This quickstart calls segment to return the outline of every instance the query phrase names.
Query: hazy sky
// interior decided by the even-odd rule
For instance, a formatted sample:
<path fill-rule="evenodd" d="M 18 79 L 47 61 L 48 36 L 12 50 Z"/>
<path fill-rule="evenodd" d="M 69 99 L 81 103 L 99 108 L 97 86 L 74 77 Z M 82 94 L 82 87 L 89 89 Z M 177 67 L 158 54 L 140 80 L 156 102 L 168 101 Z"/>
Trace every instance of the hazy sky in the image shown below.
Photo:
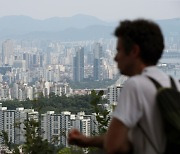
<path fill-rule="evenodd" d="M 26 15 L 38 19 L 44 19 L 56 16 L 56 17 L 60 17 L 71 16 L 78 14 L 85 14 L 95 16 L 101 19 L 108 21 L 115 21 L 126 18 L 131 18 L 144 17 L 152 19 L 164 19 L 171 18 L 180 17 L 180 0 L 0 0 L 0 17 L 10 15 Z"/>

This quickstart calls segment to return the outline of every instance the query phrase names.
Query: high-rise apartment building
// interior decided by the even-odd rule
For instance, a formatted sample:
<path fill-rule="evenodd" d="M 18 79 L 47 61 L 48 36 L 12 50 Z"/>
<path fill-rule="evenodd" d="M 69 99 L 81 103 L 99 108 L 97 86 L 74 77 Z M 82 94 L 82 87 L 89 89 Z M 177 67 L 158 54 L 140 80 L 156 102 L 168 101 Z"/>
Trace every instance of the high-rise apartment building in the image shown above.
<path fill-rule="evenodd" d="M 95 58 L 94 60 L 93 71 L 93 76 L 94 80 L 99 80 L 100 78 L 100 60 Z"/>
<path fill-rule="evenodd" d="M 7 107 L 2 107 L 2 103 L 0 103 L 0 132 L 4 131 L 5 132 L 7 133 L 9 142 L 16 144 L 21 144 L 25 142 L 25 135 L 24 137 L 25 132 L 24 127 L 25 129 L 24 122 L 25 120 L 29 119 L 33 119 L 37 121 L 38 117 L 38 112 L 37 112 L 32 109 L 16 108 L 16 110 L 7 110 Z M 2 137 L 1 136 L 0 139 L 0 145 L 3 141 Z"/>
<path fill-rule="evenodd" d="M 94 57 L 93 70 L 93 74 L 94 80 L 99 80 L 100 78 L 100 58 L 104 57 L 103 56 L 103 52 L 102 47 L 100 43 L 95 43 L 94 46 L 93 51 Z"/>
<path fill-rule="evenodd" d="M 13 55 L 14 57 L 13 53 L 14 53 L 13 41 L 9 39 L 5 41 L 2 43 L 2 64 L 5 65 L 12 65 L 13 63 L 14 58 Z"/>
<path fill-rule="evenodd" d="M 108 91 L 107 94 L 107 98 L 109 101 L 109 103 L 117 103 L 118 102 L 118 98 L 122 88 L 123 88 L 124 84 L 128 78 L 127 76 L 121 75 L 119 79 L 117 80 L 115 84 L 108 87 L 107 90 Z"/>
<path fill-rule="evenodd" d="M 24 109 L 23 107 L 17 108 L 14 110 L 8 110 L 7 107 L 2 107 L 2 103 L 0 103 L 0 132 L 4 131 L 7 132 L 8 138 L 8 140 L 12 143 L 19 144 L 23 144 L 25 141 L 25 123 L 24 125 L 25 120 L 32 119 L 36 121 L 38 121 L 41 116 L 41 134 L 43 139 L 47 139 L 47 141 L 56 145 L 62 145 L 66 147 L 68 147 L 68 143 L 67 139 L 70 129 L 75 128 L 85 135 L 90 135 L 96 133 L 98 133 L 98 127 L 96 118 L 95 114 L 89 115 L 85 115 L 84 111 L 77 114 L 71 114 L 71 112 L 67 111 L 62 112 L 56 115 L 54 111 L 47 111 L 47 113 L 39 115 L 39 113 L 33 109 Z M 0 135 L 0 144 L 3 143 L 3 139 Z"/>
<path fill-rule="evenodd" d="M 44 131 L 43 138 L 49 140 L 47 141 L 53 143 L 53 140 L 57 140 L 55 142 L 56 145 L 62 144 L 64 146 L 68 146 L 67 138 L 69 131 L 71 127 L 70 126 L 70 117 L 71 113 L 66 111 L 67 112 L 63 112 L 60 114 L 55 114 L 54 111 L 48 111 L 46 114 L 42 114 L 41 126 L 42 130 Z"/>
<path fill-rule="evenodd" d="M 94 59 L 99 59 L 105 56 L 103 54 L 103 49 L 101 44 L 99 43 L 95 43 L 93 49 Z"/>
<path fill-rule="evenodd" d="M 82 47 L 76 47 L 75 52 L 76 50 L 76 54 L 74 58 L 73 59 L 73 80 L 79 82 L 83 81 L 84 77 L 84 48 Z"/>

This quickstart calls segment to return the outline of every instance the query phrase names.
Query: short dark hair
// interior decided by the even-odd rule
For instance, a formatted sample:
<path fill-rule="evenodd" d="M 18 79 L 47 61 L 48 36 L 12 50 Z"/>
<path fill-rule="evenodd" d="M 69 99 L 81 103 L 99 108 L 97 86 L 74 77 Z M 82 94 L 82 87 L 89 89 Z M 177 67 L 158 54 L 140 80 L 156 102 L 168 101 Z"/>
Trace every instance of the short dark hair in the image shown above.
<path fill-rule="evenodd" d="M 122 39 L 123 45 L 125 49 L 125 52 L 128 54 L 132 48 L 133 45 L 136 44 L 140 47 L 140 56 L 142 60 L 145 64 L 154 65 L 156 65 L 162 54 L 164 47 L 164 43 L 163 36 L 161 30 L 157 24 L 151 21 L 143 19 L 138 19 L 133 21 L 127 20 L 120 22 L 120 25 L 116 28 L 115 32 L 115 36 Z"/>

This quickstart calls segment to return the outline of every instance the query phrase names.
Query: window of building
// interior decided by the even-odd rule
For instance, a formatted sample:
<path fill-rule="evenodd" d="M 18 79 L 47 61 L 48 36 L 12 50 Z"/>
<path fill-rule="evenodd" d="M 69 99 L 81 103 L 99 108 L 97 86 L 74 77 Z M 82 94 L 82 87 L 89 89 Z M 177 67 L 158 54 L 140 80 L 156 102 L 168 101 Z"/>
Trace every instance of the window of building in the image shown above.
<path fill-rule="evenodd" d="M 54 121 L 58 121 L 58 116 L 54 116 Z"/>
<path fill-rule="evenodd" d="M 54 134 L 58 134 L 58 129 L 54 129 L 53 132 Z"/>

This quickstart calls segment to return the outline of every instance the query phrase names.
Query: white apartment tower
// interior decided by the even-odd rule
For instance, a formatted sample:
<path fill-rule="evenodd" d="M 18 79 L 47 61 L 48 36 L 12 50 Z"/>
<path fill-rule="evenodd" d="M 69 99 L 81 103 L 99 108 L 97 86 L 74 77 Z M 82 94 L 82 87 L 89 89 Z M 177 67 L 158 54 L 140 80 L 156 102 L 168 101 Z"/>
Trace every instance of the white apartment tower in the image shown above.
<path fill-rule="evenodd" d="M 32 109 L 16 108 L 16 110 L 7 110 L 7 107 L 2 107 L 2 103 L 0 103 L 0 132 L 4 131 L 5 132 L 6 132 L 8 136 L 9 142 L 17 144 L 21 144 L 25 142 L 25 135 L 24 137 L 25 132 L 24 127 L 25 129 L 24 122 L 25 120 L 30 119 L 38 120 L 38 112 L 37 112 Z M 3 142 L 2 137 L 0 137 L 0 144 Z"/>
<path fill-rule="evenodd" d="M 48 111 L 46 114 L 42 114 L 41 122 L 41 126 L 42 130 L 44 133 L 42 134 L 43 138 L 49 140 L 47 141 L 58 145 L 61 144 L 67 147 L 68 145 L 67 138 L 69 131 L 71 127 L 70 126 L 70 117 L 71 113 L 66 111 L 67 112 L 63 112 L 60 114 L 55 114 L 54 111 Z"/>
<path fill-rule="evenodd" d="M 109 99 L 109 103 L 117 103 L 118 102 L 118 98 L 122 88 L 123 88 L 123 86 L 125 82 L 128 78 L 126 76 L 122 75 L 120 77 L 114 85 L 109 86 L 107 92 L 108 90 L 107 97 L 108 101 Z"/>
<path fill-rule="evenodd" d="M 14 58 L 13 55 L 14 52 L 13 41 L 9 39 L 5 41 L 2 43 L 2 64 L 5 65 L 12 65 L 13 63 Z"/>

